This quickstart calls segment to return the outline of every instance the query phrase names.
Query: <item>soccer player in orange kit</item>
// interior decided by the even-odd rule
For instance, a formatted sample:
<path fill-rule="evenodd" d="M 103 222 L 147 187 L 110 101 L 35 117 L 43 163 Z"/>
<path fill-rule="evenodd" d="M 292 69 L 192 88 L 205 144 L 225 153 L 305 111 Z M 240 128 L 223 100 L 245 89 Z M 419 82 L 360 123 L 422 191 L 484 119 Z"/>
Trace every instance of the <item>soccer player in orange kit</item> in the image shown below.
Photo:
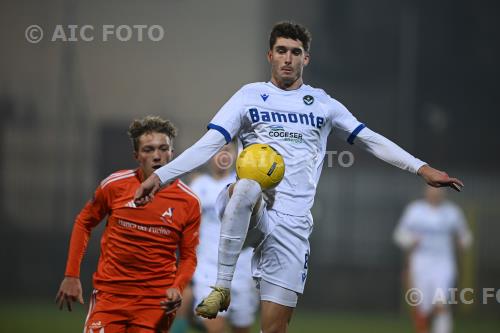
<path fill-rule="evenodd" d="M 80 266 L 92 229 L 97 226 L 104 217 L 108 216 L 106 227 L 101 240 L 101 253 L 97 269 L 93 276 L 94 288 L 84 329 L 85 333 L 98 332 L 112 333 L 167 332 L 181 303 L 182 290 L 191 279 L 196 266 L 196 248 L 199 242 L 200 204 L 195 194 L 180 180 L 176 179 L 159 191 L 155 201 L 145 206 L 136 207 L 133 200 L 135 189 L 152 174 L 154 170 L 168 163 L 173 157 L 173 140 L 177 131 L 170 122 L 157 117 L 150 116 L 132 122 L 128 132 L 133 144 L 135 157 L 140 168 L 115 172 L 101 182 L 92 198 L 85 206 L 77 217 L 72 231 L 65 275 L 55 299 L 61 309 L 66 305 L 71 312 L 73 301 L 83 302 L 81 282 L 79 278 Z M 176 250 L 179 250 L 179 260 L 176 264 Z"/>

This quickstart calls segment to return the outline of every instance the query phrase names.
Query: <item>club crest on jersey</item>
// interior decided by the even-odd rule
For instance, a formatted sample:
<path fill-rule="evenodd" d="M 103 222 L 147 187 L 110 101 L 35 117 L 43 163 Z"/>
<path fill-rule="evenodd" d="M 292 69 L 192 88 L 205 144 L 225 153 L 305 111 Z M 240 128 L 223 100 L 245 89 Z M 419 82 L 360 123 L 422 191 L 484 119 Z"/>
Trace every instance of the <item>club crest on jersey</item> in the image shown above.
<path fill-rule="evenodd" d="M 173 214 L 174 210 L 174 208 L 169 207 L 160 217 L 163 222 L 168 223 L 172 223 Z"/>
<path fill-rule="evenodd" d="M 251 108 L 248 110 L 250 118 L 253 123 L 261 122 L 285 123 L 311 125 L 310 126 L 320 129 L 325 123 L 325 118 L 315 116 L 311 111 L 309 114 L 303 113 L 298 113 L 290 112 L 286 113 L 278 112 L 260 111 L 256 108 Z"/>
<path fill-rule="evenodd" d="M 260 95 L 264 102 L 266 101 L 269 96 L 268 94 L 260 94 Z"/>
<path fill-rule="evenodd" d="M 312 105 L 314 102 L 314 97 L 310 95 L 305 95 L 303 98 L 303 102 L 307 105 Z"/>

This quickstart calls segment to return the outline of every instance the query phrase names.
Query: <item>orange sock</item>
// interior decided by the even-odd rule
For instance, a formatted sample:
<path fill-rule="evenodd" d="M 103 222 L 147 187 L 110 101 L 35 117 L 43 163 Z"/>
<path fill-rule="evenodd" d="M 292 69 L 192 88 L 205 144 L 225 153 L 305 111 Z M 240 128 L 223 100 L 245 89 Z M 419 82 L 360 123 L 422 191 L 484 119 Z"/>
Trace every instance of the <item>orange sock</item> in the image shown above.
<path fill-rule="evenodd" d="M 417 309 L 413 309 L 412 314 L 413 319 L 415 327 L 417 333 L 428 333 L 429 328 L 428 325 L 428 317 Z"/>

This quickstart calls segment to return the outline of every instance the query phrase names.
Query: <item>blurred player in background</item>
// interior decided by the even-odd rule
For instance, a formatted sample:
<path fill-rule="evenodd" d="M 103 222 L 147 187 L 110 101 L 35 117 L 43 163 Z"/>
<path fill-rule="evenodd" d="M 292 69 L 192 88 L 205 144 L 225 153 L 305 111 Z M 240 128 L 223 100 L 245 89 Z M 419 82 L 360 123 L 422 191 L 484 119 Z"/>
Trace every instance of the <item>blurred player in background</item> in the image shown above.
<path fill-rule="evenodd" d="M 132 122 L 128 132 L 133 144 L 135 158 L 139 165 L 138 169 L 117 171 L 103 180 L 96 190 L 94 196 L 85 206 L 77 217 L 72 231 L 65 275 L 55 299 L 61 309 L 66 305 L 71 312 L 72 302 L 77 301 L 83 304 L 82 289 L 79 277 L 81 263 L 92 229 L 98 225 L 104 217 L 108 216 L 101 242 L 101 253 L 97 269 L 93 277 L 94 290 L 90 302 L 88 315 L 85 324 L 84 333 L 97 332 L 115 333 L 167 332 L 182 299 L 181 292 L 191 278 L 196 266 L 196 252 L 201 214 L 200 204 L 195 194 L 180 180 L 172 181 L 159 191 L 155 202 L 145 207 L 136 207 L 133 198 L 137 186 L 157 169 L 167 164 L 173 156 L 173 140 L 177 131 L 170 122 L 157 117 L 149 116 Z M 175 253 L 178 248 L 180 254 L 177 266 Z"/>
<path fill-rule="evenodd" d="M 462 183 L 411 155 L 391 141 L 369 129 L 355 118 L 341 103 L 332 98 L 321 89 L 314 88 L 303 83 L 302 72 L 311 60 L 309 50 L 311 35 L 304 26 L 287 22 L 275 24 L 270 34 L 267 58 L 271 66 L 271 81 L 247 84 L 232 96 L 209 123 L 207 133 L 198 141 L 170 164 L 155 171 L 137 190 L 134 201 L 140 206 L 150 201 L 163 184 L 205 163 L 224 145 L 237 136 L 244 147 L 257 143 L 269 144 L 283 156 L 286 167 L 284 178 L 276 188 L 276 193 L 273 207 L 268 206 L 258 182 L 248 179 L 241 179 L 226 189 L 219 246 L 218 272 L 214 290 L 195 310 L 199 315 L 208 318 L 215 318 L 218 312 L 226 310 L 230 302 L 230 289 L 237 260 L 248 233 L 257 230 L 263 234 L 253 256 L 252 271 L 259 284 L 261 304 L 261 328 L 264 333 L 286 332 L 299 295 L 303 293 L 308 270 L 308 261 L 310 254 L 309 239 L 313 226 L 311 210 L 326 151 L 327 138 L 331 132 L 351 144 L 355 143 L 382 160 L 420 176 L 431 186 L 453 186 L 458 190 Z"/>
<path fill-rule="evenodd" d="M 420 333 L 428 333 L 431 326 L 431 333 L 450 333 L 452 329 L 452 320 L 451 311 L 446 303 L 450 295 L 450 289 L 454 286 L 456 275 L 456 269 L 455 246 L 464 251 L 471 245 L 472 238 L 462 211 L 457 205 L 445 199 L 443 190 L 438 188 L 426 187 L 424 199 L 418 200 L 408 205 L 394 233 L 394 240 L 406 253 L 405 267 L 404 282 L 406 289 L 415 288 L 421 293 L 421 303 L 413 309 L 413 314 L 416 331 Z M 428 325 L 432 317 L 432 326 Z"/>
<path fill-rule="evenodd" d="M 199 262 L 193 278 L 193 286 L 194 304 L 197 304 L 211 292 L 210 286 L 214 283 L 217 276 L 217 256 L 221 226 L 221 200 L 218 196 L 224 188 L 235 181 L 235 175 L 231 167 L 236 155 L 234 145 L 229 144 L 216 154 L 209 163 L 210 173 L 196 177 L 190 186 L 200 199 L 202 207 L 202 221 L 200 229 L 200 244 L 197 251 Z M 214 320 L 203 320 L 203 324 L 209 333 L 221 333 L 226 332 L 226 326 L 231 326 L 233 333 L 248 333 L 255 319 L 255 315 L 258 308 L 258 296 L 252 276 L 251 268 L 252 248 L 247 247 L 242 250 L 237 263 L 231 289 L 232 300 L 227 313 L 220 315 Z"/>

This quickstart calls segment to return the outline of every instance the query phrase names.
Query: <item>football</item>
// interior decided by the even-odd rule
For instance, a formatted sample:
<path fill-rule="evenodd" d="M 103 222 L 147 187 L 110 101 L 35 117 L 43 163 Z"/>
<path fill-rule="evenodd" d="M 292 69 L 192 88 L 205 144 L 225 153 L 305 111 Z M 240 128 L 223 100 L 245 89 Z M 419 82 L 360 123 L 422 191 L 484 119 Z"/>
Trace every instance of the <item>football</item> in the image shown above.
<path fill-rule="evenodd" d="M 252 144 L 244 149 L 239 155 L 236 162 L 236 170 L 238 178 L 241 179 L 245 178 L 254 180 L 258 182 L 263 190 L 272 188 L 278 185 L 284 176 L 285 170 L 285 164 L 282 155 L 277 152 L 274 148 L 266 144 Z"/>

